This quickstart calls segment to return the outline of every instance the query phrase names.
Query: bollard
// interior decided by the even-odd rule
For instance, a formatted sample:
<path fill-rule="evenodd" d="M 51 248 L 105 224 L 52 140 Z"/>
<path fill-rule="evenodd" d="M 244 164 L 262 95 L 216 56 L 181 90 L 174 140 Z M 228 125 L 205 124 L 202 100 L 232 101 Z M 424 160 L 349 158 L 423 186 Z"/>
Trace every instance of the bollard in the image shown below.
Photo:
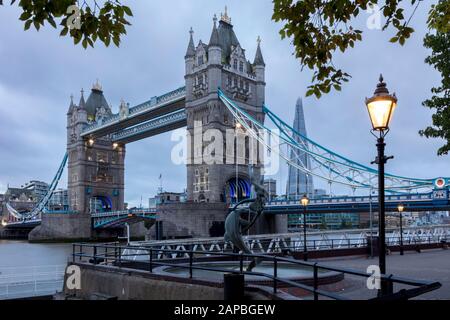
<path fill-rule="evenodd" d="M 227 273 L 229 274 L 224 274 L 224 300 L 227 301 L 241 301 L 244 297 L 244 292 L 245 284 L 244 275 L 242 274 L 235 274 Z"/>

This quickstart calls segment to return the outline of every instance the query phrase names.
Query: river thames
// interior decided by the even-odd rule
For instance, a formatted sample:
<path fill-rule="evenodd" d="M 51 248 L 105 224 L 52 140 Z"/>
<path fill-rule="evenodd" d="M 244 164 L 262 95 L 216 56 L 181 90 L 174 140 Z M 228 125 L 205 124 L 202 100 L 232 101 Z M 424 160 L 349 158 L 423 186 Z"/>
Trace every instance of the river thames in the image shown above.
<path fill-rule="evenodd" d="M 72 249 L 72 244 L 36 244 L 25 241 L 18 241 L 0 240 L 0 299 L 16 298 L 52 294 L 62 289 L 62 285 L 64 274 L 64 269 L 70 256 Z"/>

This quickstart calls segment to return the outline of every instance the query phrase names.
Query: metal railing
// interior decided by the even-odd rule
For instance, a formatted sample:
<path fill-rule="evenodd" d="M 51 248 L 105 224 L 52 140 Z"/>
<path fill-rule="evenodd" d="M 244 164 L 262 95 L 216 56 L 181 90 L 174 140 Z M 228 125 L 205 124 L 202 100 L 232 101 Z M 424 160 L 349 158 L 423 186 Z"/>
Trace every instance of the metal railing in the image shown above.
<path fill-rule="evenodd" d="M 332 267 L 314 262 L 307 262 L 274 255 L 214 252 L 208 252 L 208 256 L 214 256 L 231 260 L 239 263 L 239 270 L 233 270 L 216 267 L 208 267 L 197 263 L 206 261 L 199 258 L 205 256 L 205 252 L 189 250 L 172 250 L 141 247 L 140 255 L 146 258 L 145 268 L 141 265 L 132 265 L 136 261 L 127 259 L 131 256 L 135 257 L 135 254 L 131 255 L 124 254 L 130 246 L 122 246 L 117 243 L 113 244 L 93 244 L 79 243 L 73 245 L 72 259 L 74 263 L 81 262 L 97 265 L 102 264 L 114 268 L 120 268 L 135 269 L 153 274 L 155 267 L 167 266 L 188 269 L 188 279 L 194 279 L 194 270 L 207 271 L 221 273 L 229 273 L 261 277 L 271 281 L 273 293 L 277 293 L 281 284 L 304 290 L 312 295 L 314 300 L 319 300 L 319 296 L 337 300 L 348 300 L 348 298 L 319 288 L 320 284 L 319 272 L 323 270 L 361 277 L 365 279 L 373 275 L 348 268 Z M 389 293 L 383 296 L 378 296 L 373 300 L 406 300 L 440 288 L 442 284 L 438 282 L 415 280 L 384 274 L 379 277 L 380 282 L 387 282 Z M 278 276 L 279 263 L 289 264 L 309 268 L 312 272 L 312 286 L 297 282 L 293 280 Z M 246 271 L 243 266 L 247 259 L 256 259 L 263 261 L 273 262 L 273 273 Z M 177 263 L 159 260 L 155 261 L 154 257 L 159 253 L 187 256 L 187 259 L 182 259 Z M 414 287 L 407 289 L 403 288 L 394 293 L 394 285 L 400 285 Z"/>
<path fill-rule="evenodd" d="M 63 284 L 65 265 L 51 265 L 47 266 L 17 267 L 0 267 L 0 299 L 6 299 L 23 298 L 54 294 L 62 290 Z"/>

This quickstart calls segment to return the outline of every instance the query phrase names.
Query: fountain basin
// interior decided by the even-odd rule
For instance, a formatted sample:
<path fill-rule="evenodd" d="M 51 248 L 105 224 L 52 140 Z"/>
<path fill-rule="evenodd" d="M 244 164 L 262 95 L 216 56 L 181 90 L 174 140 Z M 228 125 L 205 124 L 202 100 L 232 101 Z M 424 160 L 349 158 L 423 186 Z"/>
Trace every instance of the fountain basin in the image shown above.
<path fill-rule="evenodd" d="M 204 270 L 196 269 L 193 270 L 193 278 L 199 280 L 210 282 L 222 282 L 224 273 L 235 272 L 239 272 L 240 266 L 238 261 L 213 261 L 211 262 L 202 262 L 194 263 L 193 266 L 196 267 L 220 269 L 221 271 Z M 277 267 L 277 277 L 289 280 L 308 285 L 313 285 L 313 268 L 305 266 L 297 265 L 290 263 L 278 262 Z M 189 272 L 188 264 L 158 267 L 154 269 L 154 273 L 167 276 L 183 278 L 189 278 Z M 319 285 L 334 283 L 344 279 L 344 274 L 320 269 L 318 271 Z M 252 284 L 267 285 L 272 284 L 272 279 L 264 276 L 252 275 L 245 275 L 246 282 Z M 273 262 L 265 261 L 254 268 L 252 272 L 268 274 L 273 276 Z M 249 263 L 244 262 L 244 271 Z M 280 287 L 286 286 L 286 284 L 279 282 Z"/>

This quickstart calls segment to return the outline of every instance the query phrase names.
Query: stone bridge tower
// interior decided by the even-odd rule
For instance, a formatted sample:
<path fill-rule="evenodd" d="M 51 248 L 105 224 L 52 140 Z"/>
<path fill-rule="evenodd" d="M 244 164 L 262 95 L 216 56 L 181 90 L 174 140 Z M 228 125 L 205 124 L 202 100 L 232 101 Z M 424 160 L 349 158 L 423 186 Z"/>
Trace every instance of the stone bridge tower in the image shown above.
<path fill-rule="evenodd" d="M 101 121 L 112 114 L 109 106 L 103 94 L 102 88 L 97 82 L 93 87 L 89 97 L 85 102 L 82 90 L 79 105 L 75 106 L 72 100 L 67 116 L 67 141 L 68 163 L 68 192 L 70 209 L 87 215 L 92 212 L 124 210 L 124 168 L 125 146 L 114 143 L 107 137 L 94 140 L 81 138 L 81 133 L 84 128 L 91 123 Z"/>
<path fill-rule="evenodd" d="M 200 40 L 197 46 L 194 45 L 193 32 L 191 28 L 189 45 L 185 57 L 186 73 L 185 77 L 186 90 L 187 129 L 191 140 L 187 169 L 187 182 L 188 200 L 195 202 L 201 202 L 222 203 L 249 197 L 251 188 L 250 180 L 252 177 L 259 180 L 261 176 L 261 166 L 257 156 L 249 165 L 250 154 L 249 139 L 241 140 L 235 138 L 241 134 L 245 134 L 236 123 L 232 115 L 218 97 L 218 88 L 256 119 L 261 122 L 265 122 L 262 108 L 265 100 L 265 64 L 258 39 L 255 58 L 253 62 L 247 60 L 246 53 L 235 34 L 231 20 L 225 11 L 218 23 L 215 15 L 212 33 L 208 45 Z M 215 141 L 223 144 L 223 150 L 211 150 L 207 147 Z M 204 156 L 208 154 L 214 156 L 208 161 Z M 232 140 L 226 139 L 228 130 Z M 245 149 L 245 154 L 236 151 Z"/>
<path fill-rule="evenodd" d="M 111 110 L 103 94 L 102 88 L 97 82 L 93 87 L 89 97 L 86 102 L 82 90 L 79 105 L 74 104 L 72 96 L 67 116 L 67 142 L 68 164 L 68 187 L 69 209 L 78 213 L 70 214 L 42 214 L 42 223 L 29 234 L 29 240 L 35 241 L 69 239 L 87 239 L 107 237 L 108 238 L 117 236 L 116 231 L 93 231 L 92 226 L 92 221 L 90 213 L 93 211 L 124 210 L 124 167 L 125 147 L 114 143 L 107 137 L 95 140 L 82 138 L 81 134 L 85 127 L 94 122 L 100 122 L 111 114 Z"/>

